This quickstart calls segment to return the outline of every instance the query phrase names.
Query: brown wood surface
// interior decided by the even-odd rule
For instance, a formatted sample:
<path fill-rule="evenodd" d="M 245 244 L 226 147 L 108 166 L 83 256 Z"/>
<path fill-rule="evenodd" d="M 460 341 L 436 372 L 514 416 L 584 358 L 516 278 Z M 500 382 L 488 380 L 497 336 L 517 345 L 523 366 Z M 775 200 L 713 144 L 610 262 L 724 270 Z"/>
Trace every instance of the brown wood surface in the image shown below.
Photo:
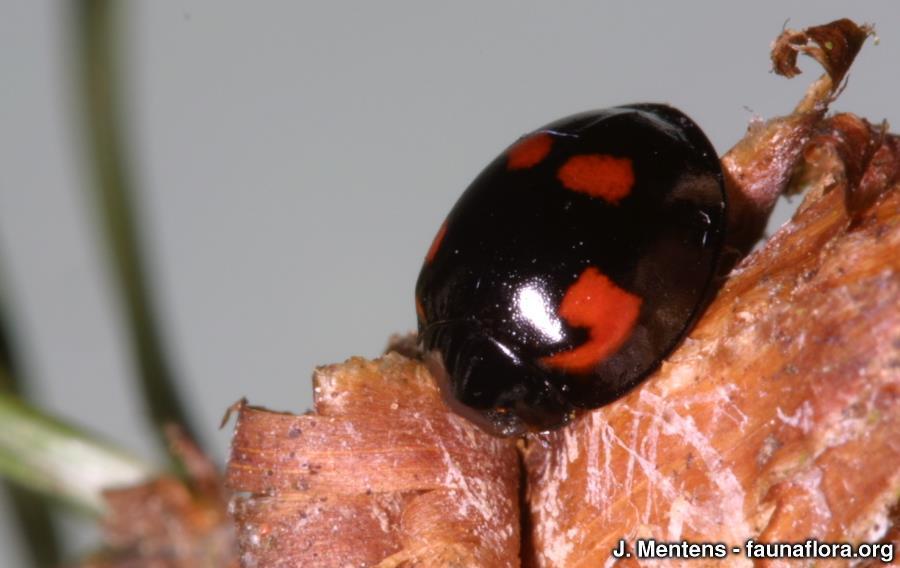
<path fill-rule="evenodd" d="M 519 566 L 519 459 L 514 440 L 493 438 L 445 407 L 433 380 L 422 363 L 393 352 L 378 360 L 352 359 L 344 364 L 320 368 L 315 375 L 315 413 L 299 416 L 244 406 L 240 409 L 227 476 L 230 487 L 249 494 L 236 498 L 234 509 L 244 566 L 382 566 Z"/>

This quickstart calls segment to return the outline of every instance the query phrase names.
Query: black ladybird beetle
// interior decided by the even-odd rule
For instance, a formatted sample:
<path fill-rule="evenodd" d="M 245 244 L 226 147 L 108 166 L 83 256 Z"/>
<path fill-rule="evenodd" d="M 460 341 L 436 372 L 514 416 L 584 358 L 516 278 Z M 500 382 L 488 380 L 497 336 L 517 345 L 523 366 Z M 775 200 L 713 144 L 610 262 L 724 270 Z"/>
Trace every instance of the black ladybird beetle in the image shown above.
<path fill-rule="evenodd" d="M 447 394 L 463 405 L 460 409 L 495 433 L 511 436 L 529 430 L 545 430 L 565 424 L 577 410 L 597 407 L 616 400 L 652 372 L 680 341 L 707 300 L 723 240 L 726 215 L 722 174 L 716 151 L 698 126 L 681 111 L 662 104 L 635 104 L 574 115 L 552 123 L 518 140 L 485 168 L 460 198 L 438 231 L 428 251 L 415 289 L 420 347 Z"/>

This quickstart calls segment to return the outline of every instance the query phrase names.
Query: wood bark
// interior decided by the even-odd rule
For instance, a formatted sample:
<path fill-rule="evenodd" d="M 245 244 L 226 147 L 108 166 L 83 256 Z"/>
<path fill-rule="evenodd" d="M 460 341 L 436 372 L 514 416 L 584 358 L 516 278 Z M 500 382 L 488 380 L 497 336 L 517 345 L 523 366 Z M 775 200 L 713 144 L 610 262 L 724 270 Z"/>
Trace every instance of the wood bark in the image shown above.
<path fill-rule="evenodd" d="M 137 486 L 112 488 L 105 492 L 107 512 L 102 524 L 106 547 L 78 564 L 83 568 L 235 568 L 239 565 L 234 527 L 227 510 L 228 496 L 215 464 L 179 429 L 171 427 L 166 431 L 174 453 L 179 456 L 186 475 L 182 478 L 166 474 Z"/>
<path fill-rule="evenodd" d="M 517 567 L 521 537 L 519 527 L 519 459 L 514 440 L 493 437 L 445 407 L 435 383 L 422 363 L 393 352 L 374 362 L 355 358 L 344 364 L 318 368 L 315 377 L 315 413 L 300 416 L 244 406 L 240 409 L 227 476 L 230 487 L 250 495 L 236 497 L 234 509 L 243 565 L 275 567 L 396 566 Z"/>

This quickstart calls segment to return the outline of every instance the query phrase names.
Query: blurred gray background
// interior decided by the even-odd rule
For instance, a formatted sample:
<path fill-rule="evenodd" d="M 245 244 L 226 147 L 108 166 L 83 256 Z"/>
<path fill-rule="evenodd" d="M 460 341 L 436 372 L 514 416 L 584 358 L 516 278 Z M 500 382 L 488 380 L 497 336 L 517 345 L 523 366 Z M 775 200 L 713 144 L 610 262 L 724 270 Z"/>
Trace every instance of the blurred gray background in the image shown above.
<path fill-rule="evenodd" d="M 834 108 L 900 124 L 898 69 L 900 58 L 900 6 L 894 2 L 566 2 L 264 2 L 154 0 L 128 3 L 122 36 L 130 142 L 139 184 L 142 228 L 168 348 L 205 439 L 224 461 L 230 431 L 216 429 L 225 408 L 240 397 L 278 409 L 303 412 L 311 403 L 310 373 L 315 366 L 356 355 L 377 356 L 391 333 L 414 328 L 413 287 L 421 259 L 446 212 L 473 177 L 506 145 L 533 127 L 577 111 L 637 101 L 669 102 L 683 109 L 703 127 L 721 154 L 741 137 L 750 118 L 788 113 L 819 69 L 805 61 L 806 74 L 790 81 L 769 73 L 768 48 L 783 26 L 804 27 L 844 16 L 876 24 L 881 43 L 869 42 L 851 71 L 849 85 Z M 0 260 L 26 368 L 45 408 L 152 459 L 157 455 L 132 386 L 134 369 L 91 206 L 77 97 L 68 1 L 3 0 L 0 34 Z M 0 567 L 23 563 L 8 519 L 0 517 Z M 787 217 L 781 205 L 775 227 Z"/>

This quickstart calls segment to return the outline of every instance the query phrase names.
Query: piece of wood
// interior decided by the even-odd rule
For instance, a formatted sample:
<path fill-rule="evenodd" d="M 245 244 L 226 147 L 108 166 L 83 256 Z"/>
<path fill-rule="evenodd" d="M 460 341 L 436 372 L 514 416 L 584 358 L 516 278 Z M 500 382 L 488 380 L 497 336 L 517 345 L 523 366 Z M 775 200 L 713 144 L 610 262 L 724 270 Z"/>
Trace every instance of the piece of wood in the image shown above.
<path fill-rule="evenodd" d="M 165 474 L 137 486 L 112 488 L 104 492 L 107 511 L 102 523 L 105 548 L 78 563 L 83 568 L 235 568 L 239 565 L 234 527 L 227 510 L 228 498 L 215 464 L 177 427 L 169 427 L 166 432 L 175 455 L 179 457 L 187 475 L 184 479 Z"/>
<path fill-rule="evenodd" d="M 236 497 L 233 509 L 238 529 L 242 561 L 245 566 L 293 566 L 316 567 L 349 566 L 487 566 L 510 567 L 519 566 L 519 460 L 515 441 L 491 437 L 445 407 L 435 383 L 422 363 L 393 352 L 374 362 L 355 358 L 343 364 L 318 368 L 315 377 L 315 413 L 297 416 L 241 405 L 227 475 L 229 487 L 248 494 Z"/>

